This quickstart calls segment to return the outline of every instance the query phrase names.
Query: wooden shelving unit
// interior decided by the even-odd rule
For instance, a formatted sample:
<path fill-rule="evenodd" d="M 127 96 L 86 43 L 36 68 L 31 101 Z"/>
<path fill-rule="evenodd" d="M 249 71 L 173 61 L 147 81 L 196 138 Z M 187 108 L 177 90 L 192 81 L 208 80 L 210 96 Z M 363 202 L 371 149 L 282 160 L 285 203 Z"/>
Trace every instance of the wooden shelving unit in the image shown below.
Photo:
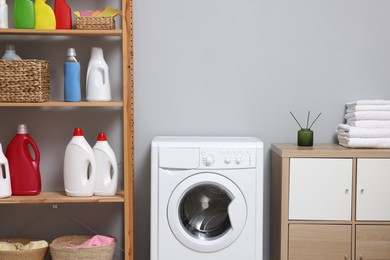
<path fill-rule="evenodd" d="M 110 30 L 45 30 L 23 29 L 0 29 L 0 35 L 33 37 L 33 39 L 38 41 L 47 37 L 68 36 L 73 38 L 82 37 L 104 37 L 111 36 L 120 38 L 122 47 L 122 73 L 123 77 L 122 92 L 123 100 L 107 102 L 74 102 L 52 101 L 41 103 L 0 103 L 0 107 L 42 107 L 64 107 L 75 108 L 92 107 L 107 108 L 111 107 L 123 110 L 122 116 L 123 130 L 123 182 L 124 190 L 111 197 L 101 197 L 97 196 L 87 197 L 70 197 L 66 196 L 64 191 L 46 191 L 36 196 L 13 196 L 9 198 L 0 199 L 0 204 L 15 204 L 62 203 L 122 203 L 124 210 L 124 221 L 123 225 L 125 260 L 133 260 L 133 193 L 134 147 L 133 90 L 134 82 L 133 77 L 133 40 L 132 17 L 132 0 L 116 0 L 121 2 L 121 9 L 122 13 L 120 29 Z"/>

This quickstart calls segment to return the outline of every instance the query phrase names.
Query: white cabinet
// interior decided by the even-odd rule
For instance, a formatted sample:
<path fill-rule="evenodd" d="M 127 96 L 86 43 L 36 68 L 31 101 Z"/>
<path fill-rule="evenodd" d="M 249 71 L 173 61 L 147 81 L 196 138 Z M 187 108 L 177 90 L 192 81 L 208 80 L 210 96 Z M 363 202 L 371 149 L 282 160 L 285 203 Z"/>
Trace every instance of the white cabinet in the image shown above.
<path fill-rule="evenodd" d="M 302 220 L 351 220 L 352 180 L 352 159 L 338 159 L 316 158 L 290 158 L 289 208 L 289 219 Z"/>
<path fill-rule="evenodd" d="M 294 144 L 273 144 L 271 156 L 271 194 L 270 259 L 277 260 L 390 260 L 390 149 L 350 149 L 334 144 L 323 144 L 310 147 L 300 147 Z"/>
<path fill-rule="evenodd" d="M 390 221 L 390 215 L 390 159 L 370 159 L 362 158 L 357 160 L 357 187 L 356 194 L 357 198 L 356 215 L 356 220 L 379 220 Z"/>

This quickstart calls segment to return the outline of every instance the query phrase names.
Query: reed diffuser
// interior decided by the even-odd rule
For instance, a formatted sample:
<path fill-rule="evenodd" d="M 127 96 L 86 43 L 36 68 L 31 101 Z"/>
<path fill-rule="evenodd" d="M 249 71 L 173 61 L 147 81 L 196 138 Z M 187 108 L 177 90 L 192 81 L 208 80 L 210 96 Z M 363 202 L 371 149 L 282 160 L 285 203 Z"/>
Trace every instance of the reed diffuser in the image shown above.
<path fill-rule="evenodd" d="M 320 112 L 318 115 L 309 126 L 310 116 L 310 111 L 308 111 L 306 126 L 304 129 L 302 126 L 291 111 L 290 112 L 290 113 L 300 128 L 300 129 L 298 132 L 298 146 L 313 146 L 314 133 L 313 132 L 311 129 L 311 128 L 320 116 L 321 114 Z"/>

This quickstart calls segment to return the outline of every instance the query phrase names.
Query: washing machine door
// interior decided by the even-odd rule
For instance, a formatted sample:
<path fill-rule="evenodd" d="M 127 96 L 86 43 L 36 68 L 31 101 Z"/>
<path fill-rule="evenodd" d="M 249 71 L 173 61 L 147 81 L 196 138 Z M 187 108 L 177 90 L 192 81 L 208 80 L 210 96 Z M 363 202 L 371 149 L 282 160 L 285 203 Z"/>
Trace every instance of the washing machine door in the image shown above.
<path fill-rule="evenodd" d="M 176 238 L 185 246 L 193 250 L 201 252 L 213 252 L 221 250 L 227 247 L 235 241 L 240 235 L 245 226 L 247 217 L 247 206 L 243 195 L 239 188 L 229 179 L 221 175 L 214 173 L 199 173 L 184 180 L 175 188 L 169 200 L 167 211 L 168 222 L 171 229 Z"/>

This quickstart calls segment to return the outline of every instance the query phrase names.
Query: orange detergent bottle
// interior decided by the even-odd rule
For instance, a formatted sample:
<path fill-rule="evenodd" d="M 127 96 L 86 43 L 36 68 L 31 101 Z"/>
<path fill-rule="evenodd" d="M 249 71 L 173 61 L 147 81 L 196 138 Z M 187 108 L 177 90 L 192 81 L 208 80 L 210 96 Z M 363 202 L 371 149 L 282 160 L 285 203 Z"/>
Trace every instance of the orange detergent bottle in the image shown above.
<path fill-rule="evenodd" d="M 50 6 L 46 4 L 46 0 L 36 0 L 34 5 L 35 9 L 35 29 L 56 29 L 56 20 L 55 15 L 53 10 Z"/>
<path fill-rule="evenodd" d="M 38 195 L 41 191 L 41 179 L 39 167 L 40 159 L 40 155 L 39 150 L 35 142 L 28 133 L 27 126 L 23 124 L 18 125 L 17 133 L 8 145 L 6 152 L 6 156 L 8 160 L 10 172 L 12 195 L 18 195 L 22 196 L 29 195 Z"/>

